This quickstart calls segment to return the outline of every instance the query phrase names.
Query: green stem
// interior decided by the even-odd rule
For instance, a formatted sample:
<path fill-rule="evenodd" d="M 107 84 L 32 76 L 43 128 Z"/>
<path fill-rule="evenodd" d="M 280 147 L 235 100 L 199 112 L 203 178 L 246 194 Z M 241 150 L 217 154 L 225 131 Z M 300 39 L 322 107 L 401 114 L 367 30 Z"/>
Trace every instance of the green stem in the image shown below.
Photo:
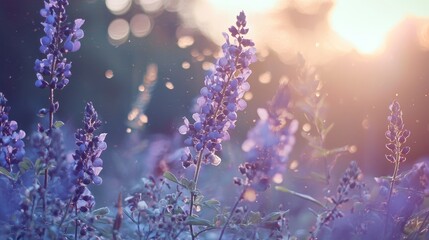
<path fill-rule="evenodd" d="M 221 240 L 223 236 L 224 232 L 230 221 L 240 201 L 242 200 L 245 193 L 247 189 L 247 187 L 245 187 L 241 193 L 239 197 L 235 203 L 232 209 L 231 210 L 227 220 L 224 225 L 221 231 L 219 238 L 219 240 Z"/>
<path fill-rule="evenodd" d="M 390 205 L 391 197 L 393 192 L 394 184 L 396 180 L 399 169 L 400 159 L 400 153 L 398 152 L 397 151 L 396 155 L 394 171 L 392 177 L 390 184 L 389 193 L 386 206 L 387 207 L 386 214 L 385 224 L 384 229 L 384 234 L 382 235 L 386 236 L 386 233 L 389 221 L 390 209 Z"/>
<path fill-rule="evenodd" d="M 79 239 L 77 238 L 78 232 L 78 219 L 77 215 L 78 213 L 77 208 L 77 204 L 76 202 L 75 209 L 76 218 L 75 221 L 75 240 Z"/>

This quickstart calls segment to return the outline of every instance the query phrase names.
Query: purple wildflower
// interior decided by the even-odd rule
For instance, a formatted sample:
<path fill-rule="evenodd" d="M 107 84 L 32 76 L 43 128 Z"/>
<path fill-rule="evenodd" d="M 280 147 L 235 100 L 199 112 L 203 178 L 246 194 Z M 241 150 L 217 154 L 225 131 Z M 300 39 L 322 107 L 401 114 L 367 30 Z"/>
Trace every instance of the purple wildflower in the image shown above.
<path fill-rule="evenodd" d="M 281 85 L 275 96 L 274 96 L 267 109 L 258 108 L 258 114 L 260 118 L 255 127 L 248 132 L 248 138 L 242 143 L 242 148 L 247 154 L 247 162 L 240 165 L 239 169 L 242 174 L 246 176 L 245 183 L 239 182 L 245 184 L 251 184 L 257 189 L 265 190 L 268 186 L 269 181 L 276 173 L 280 173 L 284 169 L 290 153 L 295 143 L 295 137 L 294 135 L 298 128 L 298 121 L 287 111 L 289 95 L 287 85 Z"/>
<path fill-rule="evenodd" d="M 17 166 L 17 165 L 23 158 L 25 154 L 23 138 L 25 137 L 25 132 L 22 130 L 18 130 L 18 126 L 17 122 L 9 119 L 9 115 L 10 107 L 6 106 L 7 100 L 4 95 L 0 91 L 0 167 L 3 167 L 11 171 L 13 170 L 13 166 Z"/>
<path fill-rule="evenodd" d="M 390 141 L 386 144 L 386 148 L 392 153 L 390 154 L 386 154 L 386 159 L 391 162 L 394 163 L 398 162 L 402 163 L 406 160 L 406 156 L 410 151 L 410 146 L 403 146 L 407 139 L 410 135 L 410 131 L 404 128 L 404 123 L 402 117 L 402 112 L 399 104 L 397 101 L 393 101 L 389 108 L 391 113 L 388 117 L 388 129 L 385 134 L 386 138 Z"/>
<path fill-rule="evenodd" d="M 242 99 L 245 92 L 249 90 L 250 86 L 247 80 L 251 73 L 249 65 L 256 61 L 254 43 L 249 39 L 244 38 L 248 31 L 246 27 L 246 17 L 243 11 L 237 17 L 236 26 L 229 27 L 229 31 L 235 42 L 231 44 L 228 34 L 224 33 L 226 42 L 222 47 L 224 56 L 218 59 L 215 67 L 216 71 L 206 78 L 204 82 L 205 86 L 200 91 L 201 96 L 198 100 L 200 107 L 199 111 L 193 114 L 192 118 L 196 122 L 192 123 L 186 118 L 184 118 L 185 124 L 179 128 L 179 133 L 188 135 L 185 141 L 186 145 L 196 150 L 200 155 L 198 162 L 199 165 L 202 155 L 204 163 L 210 162 L 215 165 L 220 163 L 220 159 L 214 154 L 222 149 L 221 141 L 229 139 L 229 135 L 228 130 L 233 129 L 237 118 L 237 111 L 241 111 L 247 106 L 246 102 Z M 190 153 L 184 156 L 184 166 L 189 166 L 192 162 Z M 194 164 L 198 161 L 194 160 Z"/>
<path fill-rule="evenodd" d="M 104 140 L 107 134 L 103 133 L 97 136 L 93 133 L 101 126 L 101 122 L 98 118 L 98 115 L 90 101 L 86 106 L 84 120 L 84 129 L 78 129 L 75 135 L 76 141 L 77 149 L 73 155 L 75 162 L 74 173 L 76 177 L 75 186 L 75 195 L 74 202 L 78 203 L 79 207 L 83 207 L 87 208 L 93 205 L 93 200 L 94 200 L 87 187 L 91 183 L 98 185 L 102 183 L 102 179 L 99 174 L 103 166 L 103 161 L 100 157 L 101 153 L 108 147 Z M 77 200 L 82 200 L 86 202 L 86 204 L 84 204 Z"/>
<path fill-rule="evenodd" d="M 73 24 L 67 22 L 67 16 L 65 8 L 68 4 L 68 0 L 50 0 L 45 2 L 45 7 L 40 10 L 40 15 L 46 19 L 42 24 L 44 28 L 45 35 L 40 40 L 41 45 L 40 50 L 43 54 L 46 54 L 46 58 L 41 60 L 36 59 L 34 68 L 36 72 L 37 79 L 35 83 L 35 87 L 44 88 L 48 86 L 51 89 L 62 89 L 68 84 L 71 73 L 71 62 L 66 59 L 63 55 L 68 52 L 74 52 L 79 50 L 81 45 L 79 40 L 83 38 L 84 33 L 81 27 L 84 23 L 84 19 L 76 19 Z M 49 78 L 50 82 L 45 79 Z"/>

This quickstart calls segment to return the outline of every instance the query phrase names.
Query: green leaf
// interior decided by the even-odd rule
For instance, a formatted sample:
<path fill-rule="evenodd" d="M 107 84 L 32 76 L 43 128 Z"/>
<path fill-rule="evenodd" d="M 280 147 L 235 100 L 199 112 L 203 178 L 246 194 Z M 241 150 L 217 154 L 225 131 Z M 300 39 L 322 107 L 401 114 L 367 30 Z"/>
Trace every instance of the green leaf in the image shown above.
<path fill-rule="evenodd" d="M 163 177 L 173 182 L 181 185 L 181 184 L 177 178 L 174 174 L 168 171 L 166 171 L 163 175 Z"/>
<path fill-rule="evenodd" d="M 204 203 L 202 203 L 208 207 L 212 208 L 217 209 L 220 207 L 220 202 L 218 200 L 214 199 L 212 199 L 204 201 Z"/>
<path fill-rule="evenodd" d="M 281 211 L 273 212 L 265 216 L 262 220 L 262 222 L 270 222 L 277 221 L 285 214 L 290 210 L 286 210 L 288 211 Z"/>
<path fill-rule="evenodd" d="M 31 161 L 27 158 L 23 158 L 25 159 L 19 163 L 19 168 L 21 173 L 24 173 L 30 169 L 33 165 Z"/>
<path fill-rule="evenodd" d="M 180 183 L 183 186 L 190 191 L 194 191 L 196 187 L 195 182 L 191 180 L 189 180 L 185 178 L 181 178 Z"/>
<path fill-rule="evenodd" d="M 13 173 L 11 173 L 6 169 L 2 167 L 0 167 L 0 174 L 2 174 L 9 178 L 10 179 L 14 181 L 16 181 L 16 178 L 11 174 Z"/>
<path fill-rule="evenodd" d="M 97 209 L 93 211 L 92 212 L 93 215 L 99 216 L 103 216 L 109 214 L 110 211 L 108 207 L 104 207 Z"/>
<path fill-rule="evenodd" d="M 39 174 L 43 173 L 43 171 L 45 167 L 42 159 L 40 158 L 39 157 L 36 161 L 34 167 L 35 165 L 35 170 L 37 175 L 41 175 Z"/>
<path fill-rule="evenodd" d="M 58 129 L 59 128 L 63 126 L 64 126 L 64 122 L 60 121 L 55 121 L 54 125 L 53 126 Z"/>
<path fill-rule="evenodd" d="M 252 210 L 249 214 L 248 224 L 250 225 L 259 224 L 262 220 L 262 218 L 260 212 L 254 212 Z"/>
<path fill-rule="evenodd" d="M 296 196 L 306 200 L 314 203 L 322 207 L 322 208 L 326 208 L 325 207 L 321 202 L 310 196 L 305 194 L 299 193 L 281 186 L 275 186 L 275 189 L 282 192 L 289 193 Z"/>
<path fill-rule="evenodd" d="M 212 227 L 213 225 L 209 220 L 198 217 L 192 216 L 188 216 L 185 221 L 185 224 L 192 225 L 196 225 L 203 226 Z"/>

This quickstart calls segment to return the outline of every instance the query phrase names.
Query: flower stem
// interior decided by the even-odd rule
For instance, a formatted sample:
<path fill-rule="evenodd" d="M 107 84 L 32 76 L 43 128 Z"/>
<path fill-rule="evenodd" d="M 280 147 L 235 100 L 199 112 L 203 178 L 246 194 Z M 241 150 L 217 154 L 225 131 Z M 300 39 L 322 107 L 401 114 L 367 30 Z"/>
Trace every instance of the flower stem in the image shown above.
<path fill-rule="evenodd" d="M 247 187 L 245 187 L 241 193 L 239 197 L 235 203 L 232 209 L 231 210 L 227 220 L 224 225 L 221 231 L 219 238 L 219 240 L 221 240 L 226 229 L 234 213 L 234 212 L 238 205 L 241 200 L 242 200 L 245 193 L 247 189 Z"/>
<path fill-rule="evenodd" d="M 397 153 L 394 169 L 394 170 L 390 184 L 389 191 L 389 193 L 386 205 L 387 210 L 386 211 L 386 216 L 384 230 L 384 234 L 382 235 L 386 236 L 386 233 L 389 221 L 390 209 L 390 205 L 391 197 L 393 192 L 394 184 L 396 180 L 399 169 L 400 159 L 400 155 L 401 154 Z M 388 237 L 384 238 L 387 239 L 387 238 Z"/>

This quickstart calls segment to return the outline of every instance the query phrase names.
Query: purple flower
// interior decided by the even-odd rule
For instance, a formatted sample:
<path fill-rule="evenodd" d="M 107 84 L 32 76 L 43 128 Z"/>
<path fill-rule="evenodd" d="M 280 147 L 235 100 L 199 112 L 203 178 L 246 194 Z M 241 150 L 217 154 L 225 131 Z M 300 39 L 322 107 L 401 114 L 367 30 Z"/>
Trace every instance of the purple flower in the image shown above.
<path fill-rule="evenodd" d="M 107 134 L 103 133 L 96 135 L 93 133 L 101 126 L 101 122 L 98 118 L 98 115 L 90 101 L 86 106 L 84 120 L 84 129 L 78 129 L 75 134 L 77 149 L 73 155 L 74 161 L 75 159 L 74 173 L 76 177 L 75 184 L 75 192 L 74 203 L 81 199 L 89 203 L 84 206 L 92 206 L 93 197 L 87 197 L 91 194 L 86 187 L 91 183 L 98 185 L 102 183 L 102 178 L 98 176 L 103 167 L 103 161 L 100 157 L 101 153 L 107 148 L 107 144 L 104 141 Z M 82 207 L 82 202 L 78 204 Z"/>
<path fill-rule="evenodd" d="M 243 38 L 248 31 L 246 24 L 246 17 L 243 11 L 237 18 L 236 26 L 228 28 L 234 40 L 232 44 L 228 34 L 224 33 L 226 42 L 222 47 L 224 56 L 218 59 L 215 67 L 216 71 L 206 78 L 204 82 L 205 86 L 200 91 L 201 96 L 198 98 L 199 110 L 192 117 L 195 123 L 191 123 L 187 118 L 184 118 L 184 125 L 179 128 L 179 132 L 187 136 L 185 143 L 188 147 L 191 147 L 197 151 L 206 163 L 212 161 L 214 165 L 219 164 L 219 158 L 215 157 L 216 152 L 222 150 L 222 140 L 229 140 L 229 135 L 228 130 L 233 129 L 237 118 L 237 111 L 243 110 L 247 105 L 243 98 L 245 92 L 249 90 L 250 86 L 247 80 L 251 73 L 249 65 L 256 61 L 254 43 L 249 39 Z M 184 166 L 189 166 L 192 158 L 190 152 L 185 158 Z"/>
<path fill-rule="evenodd" d="M 247 162 L 240 165 L 239 169 L 242 174 L 246 176 L 246 180 L 239 183 L 251 185 L 256 189 L 265 190 L 268 186 L 268 179 L 272 178 L 277 173 L 281 173 L 284 169 L 290 153 L 295 143 L 295 137 L 294 135 L 298 128 L 298 121 L 287 111 L 289 95 L 288 89 L 286 85 L 280 85 L 279 89 L 266 109 L 261 108 L 257 110 L 260 118 L 254 127 L 248 133 L 247 139 L 242 143 L 242 148 L 247 154 Z"/>
<path fill-rule="evenodd" d="M 406 156 L 410 151 L 410 146 L 403 146 L 407 139 L 410 135 L 410 131 L 404 128 L 404 124 L 402 116 L 402 112 L 399 104 L 397 101 L 393 101 L 389 108 L 391 113 L 388 117 L 388 129 L 385 134 L 386 138 L 390 141 L 386 144 L 386 148 L 392 153 L 390 154 L 386 154 L 386 159 L 392 163 L 399 162 L 403 162 L 406 160 Z"/>
<path fill-rule="evenodd" d="M 51 89 L 62 89 L 68 84 L 71 73 L 71 62 L 66 59 L 63 55 L 68 52 L 74 52 L 79 50 L 81 45 L 79 40 L 83 38 L 84 33 L 81 27 L 84 23 L 84 19 L 76 19 L 73 24 L 67 22 L 67 16 L 65 8 L 68 4 L 68 0 L 50 0 L 45 2 L 45 7 L 40 10 L 40 15 L 46 19 L 42 24 L 44 28 L 45 35 L 40 40 L 40 51 L 47 56 L 43 60 L 36 59 L 34 68 L 36 72 L 37 79 L 35 83 L 35 87 L 44 88 L 48 86 Z"/>
<path fill-rule="evenodd" d="M 17 166 L 19 162 L 24 158 L 25 152 L 24 147 L 25 145 L 22 139 L 25 137 L 25 132 L 22 130 L 18 130 L 18 126 L 17 122 L 9 119 L 9 115 L 10 107 L 6 106 L 7 100 L 4 95 L 0 91 L 0 167 L 3 167 L 11 171 L 13 170 L 13 166 Z"/>

